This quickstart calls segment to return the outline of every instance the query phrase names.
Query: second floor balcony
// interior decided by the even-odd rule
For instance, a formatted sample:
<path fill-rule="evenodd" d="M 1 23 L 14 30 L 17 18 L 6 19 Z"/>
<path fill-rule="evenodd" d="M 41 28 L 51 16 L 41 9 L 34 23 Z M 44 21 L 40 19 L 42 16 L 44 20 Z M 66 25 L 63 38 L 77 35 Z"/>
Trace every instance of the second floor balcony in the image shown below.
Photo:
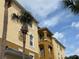
<path fill-rule="evenodd" d="M 52 39 L 48 37 L 48 38 L 41 37 L 43 38 L 39 38 L 39 43 L 46 42 L 50 43 L 51 45 L 52 43 Z"/>

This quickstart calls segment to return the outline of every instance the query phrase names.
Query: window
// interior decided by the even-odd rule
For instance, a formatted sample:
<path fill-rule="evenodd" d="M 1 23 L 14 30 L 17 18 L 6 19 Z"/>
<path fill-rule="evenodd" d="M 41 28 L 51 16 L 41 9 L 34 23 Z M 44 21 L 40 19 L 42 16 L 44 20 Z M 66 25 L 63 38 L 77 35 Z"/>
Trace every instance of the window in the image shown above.
<path fill-rule="evenodd" d="M 34 46 L 34 40 L 33 35 L 30 35 L 30 46 Z"/>
<path fill-rule="evenodd" d="M 60 55 L 59 51 L 58 54 L 59 55 Z"/>
<path fill-rule="evenodd" d="M 43 46 L 41 49 L 40 47 L 40 55 L 43 56 L 44 56 L 44 52 L 45 53 Z"/>
<path fill-rule="evenodd" d="M 31 58 L 32 59 L 36 59 L 34 57 L 34 53 L 29 53 L 29 54 Z"/>
<path fill-rule="evenodd" d="M 62 52 L 62 47 L 60 45 L 60 49 Z"/>
<path fill-rule="evenodd" d="M 62 55 L 61 54 L 61 59 L 63 59 Z"/>
<path fill-rule="evenodd" d="M 48 49 L 49 53 L 53 54 L 52 53 L 52 47 L 50 46 L 48 46 Z"/>
<path fill-rule="evenodd" d="M 31 59 L 35 59 L 34 58 L 31 54 Z"/>
<path fill-rule="evenodd" d="M 60 59 L 60 57 L 57 58 Z"/>

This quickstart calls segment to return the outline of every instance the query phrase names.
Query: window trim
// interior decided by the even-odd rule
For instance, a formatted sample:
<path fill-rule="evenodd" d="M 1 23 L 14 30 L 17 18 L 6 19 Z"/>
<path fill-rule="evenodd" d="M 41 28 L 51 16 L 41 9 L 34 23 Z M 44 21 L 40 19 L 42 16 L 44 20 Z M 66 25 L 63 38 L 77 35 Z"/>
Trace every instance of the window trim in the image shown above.
<path fill-rule="evenodd" d="M 34 48 L 34 37 L 32 34 L 30 34 L 29 37 L 30 41 L 29 41 L 30 46 L 30 47 Z M 30 37 L 32 35 L 32 40 Z M 33 44 L 32 46 L 30 42 L 33 42 L 31 43 Z"/>

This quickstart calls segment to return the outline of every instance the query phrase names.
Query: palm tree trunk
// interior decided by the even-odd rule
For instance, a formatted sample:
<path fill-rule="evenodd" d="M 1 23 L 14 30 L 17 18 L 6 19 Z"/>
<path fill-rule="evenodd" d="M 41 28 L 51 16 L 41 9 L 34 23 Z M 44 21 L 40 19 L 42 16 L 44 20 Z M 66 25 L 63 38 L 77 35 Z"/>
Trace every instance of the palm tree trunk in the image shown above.
<path fill-rule="evenodd" d="M 5 51 L 6 41 L 7 31 L 8 19 L 8 2 L 5 1 L 4 10 L 4 15 L 3 28 L 2 39 L 1 44 L 1 48 L 0 55 L 0 59 L 4 59 L 5 57 Z"/>
<path fill-rule="evenodd" d="M 25 59 L 25 49 L 26 39 L 26 35 L 24 33 L 23 38 L 23 59 Z"/>
<path fill-rule="evenodd" d="M 26 35 L 28 30 L 27 23 L 25 25 L 25 22 L 21 28 L 21 31 L 23 35 L 23 55 L 22 59 L 25 59 L 25 52 L 26 40 Z"/>

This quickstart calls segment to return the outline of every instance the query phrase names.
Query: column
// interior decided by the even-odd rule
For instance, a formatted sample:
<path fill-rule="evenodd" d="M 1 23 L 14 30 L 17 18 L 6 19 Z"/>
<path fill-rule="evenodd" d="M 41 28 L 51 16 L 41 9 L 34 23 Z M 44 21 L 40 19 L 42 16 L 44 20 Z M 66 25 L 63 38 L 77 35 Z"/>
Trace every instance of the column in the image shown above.
<path fill-rule="evenodd" d="M 45 41 L 44 45 L 45 53 L 45 59 L 49 59 L 49 53 L 48 49 L 48 45 Z"/>
<path fill-rule="evenodd" d="M 52 45 L 52 59 L 56 59 L 54 57 L 54 49 Z"/>
<path fill-rule="evenodd" d="M 44 40 L 48 39 L 47 38 L 47 31 L 43 31 L 44 35 Z"/>

